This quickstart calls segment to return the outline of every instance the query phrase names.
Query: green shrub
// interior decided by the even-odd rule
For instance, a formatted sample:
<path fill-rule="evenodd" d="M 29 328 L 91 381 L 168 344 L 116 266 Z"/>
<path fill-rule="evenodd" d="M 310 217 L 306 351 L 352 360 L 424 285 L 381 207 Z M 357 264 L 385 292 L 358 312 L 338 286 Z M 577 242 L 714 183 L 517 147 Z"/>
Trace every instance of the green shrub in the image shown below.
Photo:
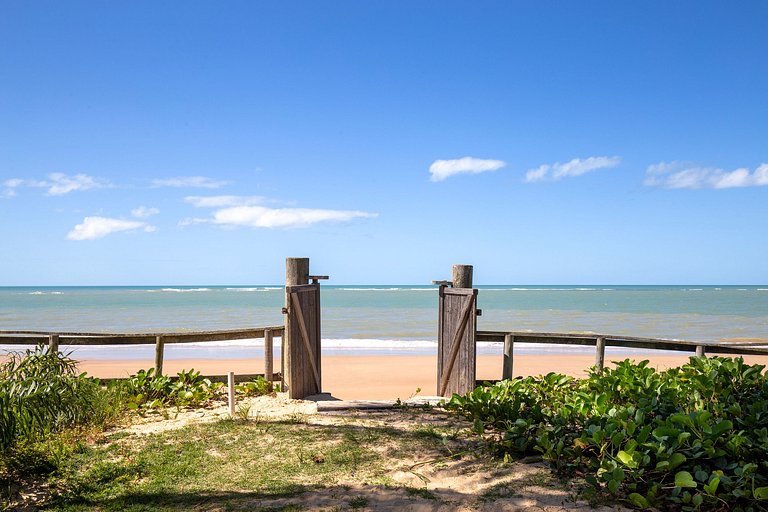
<path fill-rule="evenodd" d="M 44 346 L 21 353 L 12 353 L 6 362 L 0 364 L 0 451 L 5 451 L 20 439 L 31 441 L 69 426 L 93 422 L 94 405 L 101 390 L 97 381 L 77 372 L 76 362 L 64 354 L 49 352 Z"/>
<path fill-rule="evenodd" d="M 578 380 L 552 373 L 542 377 L 521 379 L 480 387 L 464 396 L 454 395 L 445 407 L 471 418 L 478 434 L 489 434 L 500 453 L 518 455 L 539 453 L 561 473 L 582 474 L 595 491 L 614 494 L 639 507 L 669 507 L 690 510 L 732 507 L 737 510 L 768 510 L 768 380 L 761 365 L 748 366 L 741 358 L 692 358 L 683 367 L 660 372 L 648 367 L 648 360 L 637 364 L 626 360 L 600 373 L 593 371 L 587 379 Z"/>

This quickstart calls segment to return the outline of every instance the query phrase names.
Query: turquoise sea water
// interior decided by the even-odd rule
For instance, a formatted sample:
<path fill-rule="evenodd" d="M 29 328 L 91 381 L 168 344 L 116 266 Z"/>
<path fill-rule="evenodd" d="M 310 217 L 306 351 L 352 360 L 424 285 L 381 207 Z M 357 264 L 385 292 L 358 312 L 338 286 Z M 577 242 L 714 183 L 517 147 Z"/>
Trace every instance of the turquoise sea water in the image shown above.
<path fill-rule="evenodd" d="M 768 286 L 609 286 L 479 286 L 478 305 L 484 312 L 477 322 L 480 330 L 579 332 L 700 340 L 715 340 L 738 337 L 768 338 Z M 0 287 L 0 330 L 92 331 L 101 332 L 156 332 L 227 329 L 282 324 L 283 289 L 279 286 L 154 286 L 146 287 Z M 436 337 L 438 289 L 433 286 L 394 285 L 390 286 L 340 285 L 322 285 L 323 350 L 429 350 Z M 236 357 L 238 351 L 227 350 L 229 356 L 220 356 L 220 350 L 207 346 L 210 357 Z M 244 342 L 225 342 L 230 345 L 239 346 Z"/>

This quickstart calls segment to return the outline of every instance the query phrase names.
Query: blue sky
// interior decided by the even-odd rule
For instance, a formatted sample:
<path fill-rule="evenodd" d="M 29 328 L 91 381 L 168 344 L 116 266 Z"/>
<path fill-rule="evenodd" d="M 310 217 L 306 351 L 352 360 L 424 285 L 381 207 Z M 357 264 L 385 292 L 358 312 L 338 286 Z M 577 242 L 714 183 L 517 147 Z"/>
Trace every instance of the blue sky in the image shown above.
<path fill-rule="evenodd" d="M 430 2 L 255 2 L 36 2 L 0 0 L 0 285 L 183 284 L 262 284 L 283 282 L 285 256 L 310 256 L 313 272 L 331 275 L 332 283 L 427 283 L 449 277 L 452 263 L 473 263 L 480 284 L 768 284 L 768 47 L 766 2 Z"/>

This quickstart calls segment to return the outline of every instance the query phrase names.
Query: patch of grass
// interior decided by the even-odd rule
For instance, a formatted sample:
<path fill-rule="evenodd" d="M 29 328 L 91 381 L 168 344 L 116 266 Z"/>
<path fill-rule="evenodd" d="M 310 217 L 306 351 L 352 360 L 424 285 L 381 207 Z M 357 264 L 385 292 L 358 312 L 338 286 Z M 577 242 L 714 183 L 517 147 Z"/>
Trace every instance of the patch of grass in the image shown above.
<path fill-rule="evenodd" d="M 142 436 L 122 432 L 100 437 L 96 443 L 86 439 L 55 462 L 56 469 L 42 484 L 51 488 L 51 496 L 45 504 L 49 510 L 147 511 L 152 510 L 303 510 L 303 502 L 316 491 L 332 501 L 324 505 L 326 510 L 335 506 L 342 510 L 370 507 L 369 498 L 351 490 L 359 486 L 379 486 L 401 495 L 403 487 L 393 476 L 419 460 L 426 460 L 434 472 L 441 460 L 451 463 L 456 452 L 445 442 L 475 446 L 476 440 L 445 433 L 451 430 L 441 422 L 439 414 L 421 412 L 407 417 L 398 415 L 395 423 L 388 422 L 391 416 L 363 416 L 353 420 L 327 423 L 305 415 L 296 415 L 283 420 L 262 418 L 257 421 L 228 418 L 212 423 L 202 423 Z M 426 490 L 426 485 L 420 489 L 406 487 L 407 493 L 415 498 L 440 500 L 438 493 Z M 465 466 L 483 470 L 483 465 L 473 461 Z M 455 423 L 451 432 L 459 432 Z"/>
<path fill-rule="evenodd" d="M 61 510 L 98 504 L 100 510 L 142 510 L 133 504 L 139 496 L 154 496 L 161 508 L 176 500 L 174 496 L 188 493 L 190 507 L 194 506 L 205 496 L 224 493 L 225 501 L 239 502 L 244 489 L 254 499 L 272 498 L 293 495 L 314 488 L 337 484 L 352 479 L 363 479 L 370 482 L 379 481 L 385 474 L 383 460 L 372 448 L 373 444 L 387 442 L 390 437 L 375 430 L 349 427 L 326 427 L 282 421 L 270 423 L 268 431 L 249 422 L 226 420 L 210 424 L 201 424 L 174 431 L 153 435 L 127 443 L 116 442 L 106 447 L 91 447 L 73 457 L 62 471 L 59 485 L 64 491 L 54 506 Z"/>

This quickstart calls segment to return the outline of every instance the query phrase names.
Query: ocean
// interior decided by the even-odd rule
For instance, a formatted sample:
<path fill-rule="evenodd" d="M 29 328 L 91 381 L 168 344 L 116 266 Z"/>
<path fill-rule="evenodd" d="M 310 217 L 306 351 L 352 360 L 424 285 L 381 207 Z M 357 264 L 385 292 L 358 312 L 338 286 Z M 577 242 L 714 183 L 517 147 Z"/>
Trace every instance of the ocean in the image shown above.
<path fill-rule="evenodd" d="M 510 286 L 478 285 L 479 330 L 499 330 L 545 332 L 580 332 L 707 341 L 731 338 L 768 338 L 768 286 Z M 282 286 L 257 286 L 0 287 L 0 330 L 34 330 L 68 332 L 173 332 L 244 328 L 282 324 L 283 290 Z M 438 295 L 436 286 L 393 285 L 389 286 L 323 285 L 321 298 L 323 351 L 346 353 L 435 353 Z M 210 358 L 253 357 L 254 340 L 168 346 L 167 358 L 194 357 Z M 152 346 L 123 347 L 73 347 L 75 358 L 151 358 Z M 592 350 L 584 347 L 520 346 L 515 351 L 543 352 Z M 479 344 L 479 353 L 501 351 L 497 344 Z M 0 345 L 0 351 L 19 350 L 19 346 Z"/>

